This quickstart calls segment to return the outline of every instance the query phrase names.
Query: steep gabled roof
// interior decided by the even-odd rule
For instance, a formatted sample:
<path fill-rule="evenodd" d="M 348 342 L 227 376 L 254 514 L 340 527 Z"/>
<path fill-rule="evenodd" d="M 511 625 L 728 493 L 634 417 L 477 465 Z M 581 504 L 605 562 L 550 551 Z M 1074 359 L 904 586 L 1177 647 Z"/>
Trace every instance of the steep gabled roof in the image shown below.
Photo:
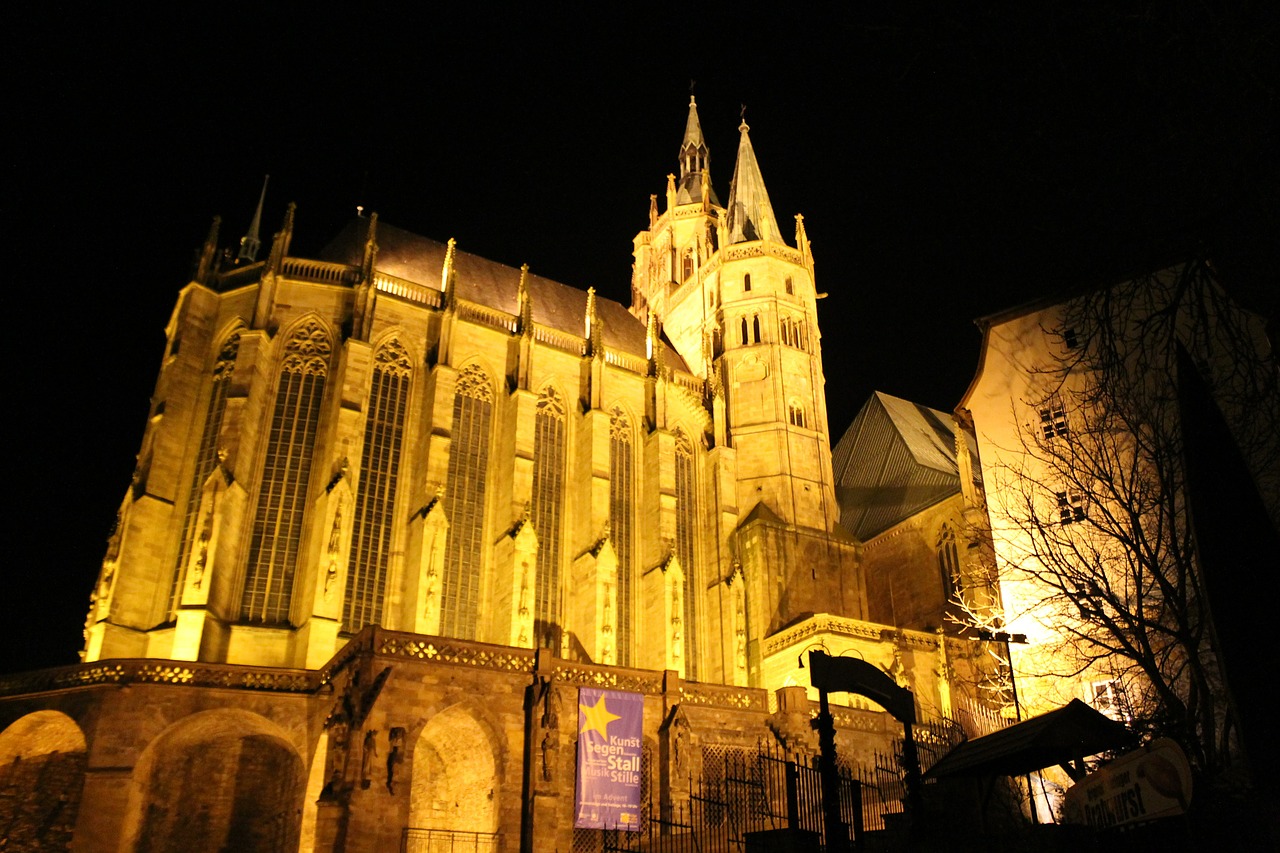
<path fill-rule="evenodd" d="M 447 245 L 389 225 L 379 220 L 376 233 L 377 253 L 376 267 L 381 272 L 435 289 L 442 289 L 441 276 Z M 520 270 L 459 250 L 455 254 L 454 265 L 457 298 L 515 315 L 519 312 L 519 291 Z M 530 273 L 526 281 L 532 309 L 532 321 L 578 337 L 583 337 L 587 295 L 585 291 Z M 621 304 L 596 294 L 596 310 L 603 323 L 603 342 L 606 347 L 643 358 L 645 354 L 646 327 Z M 360 264 L 370 220 L 356 217 L 321 253 L 321 260 L 347 264 Z M 687 372 L 689 368 L 673 348 L 666 347 L 666 366 Z"/>
<path fill-rule="evenodd" d="M 879 392 L 873 394 L 833 450 L 833 466 L 842 526 L 863 542 L 936 503 L 961 491 L 955 451 L 954 423 L 948 414 Z"/>

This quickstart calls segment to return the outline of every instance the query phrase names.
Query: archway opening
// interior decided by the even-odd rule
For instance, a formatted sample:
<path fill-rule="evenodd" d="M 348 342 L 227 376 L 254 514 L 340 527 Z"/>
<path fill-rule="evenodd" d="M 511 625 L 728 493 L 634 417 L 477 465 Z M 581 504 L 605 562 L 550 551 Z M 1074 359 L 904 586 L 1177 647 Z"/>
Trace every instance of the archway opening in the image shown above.
<path fill-rule="evenodd" d="M 465 709 L 455 706 L 432 718 L 419 736 L 413 755 L 413 769 L 410 793 L 410 828 L 415 840 L 431 844 L 445 840 L 471 843 L 481 850 L 495 849 L 498 820 L 498 766 L 489 731 Z"/>
<path fill-rule="evenodd" d="M 72 839 L 83 789 L 87 762 L 86 739 L 76 722 L 61 712 L 47 710 L 31 713 L 17 720 L 0 733 L 0 790 L 6 794 L 0 798 L 0 828 L 3 832 L 5 849 L 31 850 L 66 849 Z"/>
<path fill-rule="evenodd" d="M 228 710 L 203 712 L 176 723 L 153 741 L 135 768 L 130 812 L 134 850 L 140 853 L 173 850 L 208 851 L 289 851 L 297 848 L 305 776 L 299 754 L 274 725 L 252 713 Z"/>

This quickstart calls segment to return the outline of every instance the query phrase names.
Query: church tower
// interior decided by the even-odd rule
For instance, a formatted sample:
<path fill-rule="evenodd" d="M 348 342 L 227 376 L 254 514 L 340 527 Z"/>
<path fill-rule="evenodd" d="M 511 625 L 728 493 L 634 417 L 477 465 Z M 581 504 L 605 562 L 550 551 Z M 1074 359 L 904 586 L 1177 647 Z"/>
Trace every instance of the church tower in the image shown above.
<path fill-rule="evenodd" d="M 665 209 L 659 214 L 657 196 L 650 196 L 649 228 L 635 237 L 632 313 L 642 319 L 655 314 L 666 337 L 695 373 L 707 380 L 719 437 L 736 449 L 738 504 L 744 512 L 761 503 L 786 523 L 827 533 L 835 529 L 839 514 L 833 484 L 812 256 L 801 216 L 796 217 L 795 248 L 784 243 L 744 121 L 740 125 L 739 147 L 727 207 L 720 204 L 710 182 L 709 154 L 693 97 L 679 154 L 679 174 L 668 174 Z"/>
<path fill-rule="evenodd" d="M 839 527 L 829 438 L 812 256 L 801 216 L 796 216 L 795 247 L 786 244 L 778 226 L 745 121 L 740 124 L 737 157 L 726 206 L 721 204 L 711 184 L 710 154 L 692 96 L 675 172 L 668 176 L 663 210 L 656 195 L 650 197 L 648 228 L 635 236 L 631 312 L 657 329 L 704 384 L 704 403 L 712 418 L 712 445 L 707 454 L 706 479 L 722 490 L 713 525 L 719 573 L 707 589 L 711 611 L 721 614 L 716 634 L 724 649 L 719 659 L 737 662 L 717 674 L 728 683 L 762 684 L 778 665 L 768 638 L 816 612 L 865 619 L 866 589 L 855 542 Z"/>

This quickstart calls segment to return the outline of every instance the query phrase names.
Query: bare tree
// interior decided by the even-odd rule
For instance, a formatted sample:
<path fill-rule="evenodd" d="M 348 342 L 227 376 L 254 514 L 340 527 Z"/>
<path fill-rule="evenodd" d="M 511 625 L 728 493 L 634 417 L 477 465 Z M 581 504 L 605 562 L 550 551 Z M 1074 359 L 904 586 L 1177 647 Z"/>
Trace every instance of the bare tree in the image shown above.
<path fill-rule="evenodd" d="M 1040 417 L 1025 426 L 1020 443 L 992 496 L 1010 576 L 1035 594 L 1028 608 L 1061 639 L 1037 659 L 1045 675 L 1093 673 L 1090 677 L 1112 679 L 1127 703 L 1124 713 L 1137 728 L 1178 740 L 1199 772 L 1215 776 L 1236 758 L 1235 715 L 1203 578 L 1189 505 L 1178 395 L 1179 347 L 1190 355 L 1226 420 L 1273 523 L 1277 525 L 1280 424 L 1275 368 L 1256 319 L 1229 302 L 1206 263 L 1195 262 L 1077 296 L 1065 304 L 1055 327 L 1045 330 L 1061 343 L 1056 355 L 1036 367 L 1039 399 L 1025 401 Z"/>

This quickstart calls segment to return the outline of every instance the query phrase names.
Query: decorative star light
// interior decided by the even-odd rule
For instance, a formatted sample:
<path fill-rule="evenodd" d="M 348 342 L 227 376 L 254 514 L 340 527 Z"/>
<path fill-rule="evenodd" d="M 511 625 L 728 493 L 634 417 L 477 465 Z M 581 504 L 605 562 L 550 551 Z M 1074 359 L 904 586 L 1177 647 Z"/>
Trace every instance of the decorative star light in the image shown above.
<path fill-rule="evenodd" d="M 580 704 L 579 706 L 585 717 L 580 733 L 596 730 L 607 740 L 608 736 L 607 727 L 610 722 L 621 719 L 621 715 L 615 715 L 608 710 L 606 704 L 606 698 L 602 695 L 594 706 Z"/>

